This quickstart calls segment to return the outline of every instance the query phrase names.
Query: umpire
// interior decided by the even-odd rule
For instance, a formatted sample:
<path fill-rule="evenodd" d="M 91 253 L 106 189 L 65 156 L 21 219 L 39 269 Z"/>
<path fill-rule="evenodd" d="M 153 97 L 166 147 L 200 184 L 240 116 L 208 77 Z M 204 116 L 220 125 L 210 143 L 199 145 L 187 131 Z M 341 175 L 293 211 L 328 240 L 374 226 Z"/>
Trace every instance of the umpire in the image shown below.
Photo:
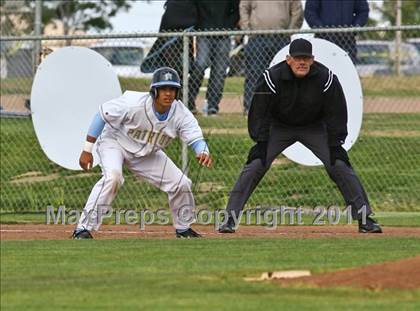
<path fill-rule="evenodd" d="M 342 146 L 347 135 L 347 111 L 345 97 L 338 78 L 325 66 L 315 61 L 312 52 L 312 44 L 304 39 L 296 39 L 290 44 L 289 54 L 284 61 L 266 70 L 258 83 L 252 99 L 248 120 L 248 129 L 250 136 L 256 143 L 250 150 L 247 161 L 231 193 L 227 207 L 229 217 L 226 222 L 219 227 L 219 233 L 234 233 L 240 213 L 248 199 L 269 168 L 274 159 L 286 148 L 298 141 L 310 149 L 323 163 L 330 177 L 337 185 L 346 203 L 351 209 L 353 219 L 358 220 L 360 233 L 382 233 L 381 227 L 368 215 L 372 213 L 365 190 L 351 165 L 346 151 Z"/>

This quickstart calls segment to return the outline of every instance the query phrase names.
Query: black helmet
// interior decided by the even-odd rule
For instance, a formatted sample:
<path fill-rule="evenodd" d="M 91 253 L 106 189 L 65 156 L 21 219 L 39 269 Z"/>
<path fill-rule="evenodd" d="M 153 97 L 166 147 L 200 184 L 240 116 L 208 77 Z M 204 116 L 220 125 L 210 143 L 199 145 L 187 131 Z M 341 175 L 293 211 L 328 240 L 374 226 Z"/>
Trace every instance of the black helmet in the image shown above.
<path fill-rule="evenodd" d="M 177 72 L 173 69 L 169 67 L 161 67 L 154 71 L 151 85 L 150 86 L 150 91 L 152 95 L 156 96 L 156 89 L 162 86 L 172 86 L 178 89 L 181 89 L 180 78 Z"/>

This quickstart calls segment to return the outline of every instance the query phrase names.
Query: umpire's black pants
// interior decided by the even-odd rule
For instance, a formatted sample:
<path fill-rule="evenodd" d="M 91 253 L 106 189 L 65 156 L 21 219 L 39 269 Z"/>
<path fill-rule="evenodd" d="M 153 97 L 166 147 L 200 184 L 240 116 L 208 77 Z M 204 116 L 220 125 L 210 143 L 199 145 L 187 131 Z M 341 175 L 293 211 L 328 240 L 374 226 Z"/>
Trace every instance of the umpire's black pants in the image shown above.
<path fill-rule="evenodd" d="M 267 153 L 266 165 L 264 167 L 260 159 L 255 159 L 250 163 L 245 165 L 230 195 L 227 207 L 227 211 L 230 215 L 234 212 L 237 217 L 250 196 L 258 184 L 270 167 L 275 158 L 285 149 L 296 142 L 300 142 L 312 151 L 323 163 L 330 177 L 337 185 L 347 205 L 351 207 L 352 215 L 353 219 L 362 219 L 363 213 L 363 207 L 365 207 L 367 216 L 372 213 L 366 193 L 358 177 L 353 169 L 340 160 L 336 160 L 335 165 L 330 165 L 330 157 L 327 134 L 325 126 L 321 124 L 314 125 L 306 127 L 287 127 L 283 125 L 275 124 L 271 127 Z"/>

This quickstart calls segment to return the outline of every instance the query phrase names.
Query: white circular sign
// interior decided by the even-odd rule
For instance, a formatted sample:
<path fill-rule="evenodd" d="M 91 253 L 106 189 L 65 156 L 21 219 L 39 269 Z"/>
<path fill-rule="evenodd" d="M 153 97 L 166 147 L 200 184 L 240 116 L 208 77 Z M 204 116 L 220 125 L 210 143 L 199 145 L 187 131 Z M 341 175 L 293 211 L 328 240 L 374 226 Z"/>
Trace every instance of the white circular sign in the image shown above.
<path fill-rule="evenodd" d="M 46 57 L 44 61 L 39 65 L 32 85 L 31 98 L 32 119 L 37 137 L 42 149 L 50 160 L 65 168 L 75 170 L 81 169 L 78 162 L 84 143 L 89 126 L 100 105 L 105 102 L 121 95 L 121 88 L 117 76 L 109 62 L 99 54 L 87 48 L 79 47 L 66 47 L 57 50 Z"/>
<path fill-rule="evenodd" d="M 344 149 L 349 150 L 356 141 L 358 137 L 362 124 L 363 110 L 363 98 L 360 80 L 355 67 L 347 53 L 335 44 L 323 39 L 304 37 L 312 43 L 315 60 L 328 67 L 338 78 L 342 86 L 347 103 L 348 119 L 347 128 L 348 126 L 348 135 L 344 145 Z M 311 166 L 322 165 L 322 163 L 309 149 L 300 143 L 298 141 L 283 151 L 284 155 L 291 160 L 300 164 Z M 289 50 L 289 45 L 278 52 L 270 64 L 271 67 L 284 60 Z"/>

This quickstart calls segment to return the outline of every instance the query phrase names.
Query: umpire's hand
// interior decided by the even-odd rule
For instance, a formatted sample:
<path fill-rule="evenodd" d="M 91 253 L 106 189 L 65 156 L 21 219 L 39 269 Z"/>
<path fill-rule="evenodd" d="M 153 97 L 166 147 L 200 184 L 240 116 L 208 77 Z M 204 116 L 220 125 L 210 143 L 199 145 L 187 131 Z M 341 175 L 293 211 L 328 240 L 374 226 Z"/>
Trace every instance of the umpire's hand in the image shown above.
<path fill-rule="evenodd" d="M 266 142 L 257 142 L 250 150 L 248 156 L 248 158 L 246 164 L 249 164 L 256 159 L 260 159 L 263 166 L 266 166 L 266 162 L 267 154 L 268 143 Z"/>
<path fill-rule="evenodd" d="M 330 163 L 332 166 L 335 165 L 336 161 L 339 160 L 343 161 L 347 166 L 351 168 L 352 167 L 346 150 L 341 146 L 331 146 L 329 147 L 330 151 Z"/>
<path fill-rule="evenodd" d="M 79 164 L 84 171 L 88 171 L 92 168 L 93 164 L 93 157 L 92 153 L 86 152 L 87 151 L 82 151 L 82 152 L 79 159 Z"/>
<path fill-rule="evenodd" d="M 209 168 L 212 167 L 212 163 L 213 163 L 212 159 L 210 155 L 206 153 L 201 153 L 197 155 L 196 154 L 196 158 L 200 164 L 204 166 Z"/>

